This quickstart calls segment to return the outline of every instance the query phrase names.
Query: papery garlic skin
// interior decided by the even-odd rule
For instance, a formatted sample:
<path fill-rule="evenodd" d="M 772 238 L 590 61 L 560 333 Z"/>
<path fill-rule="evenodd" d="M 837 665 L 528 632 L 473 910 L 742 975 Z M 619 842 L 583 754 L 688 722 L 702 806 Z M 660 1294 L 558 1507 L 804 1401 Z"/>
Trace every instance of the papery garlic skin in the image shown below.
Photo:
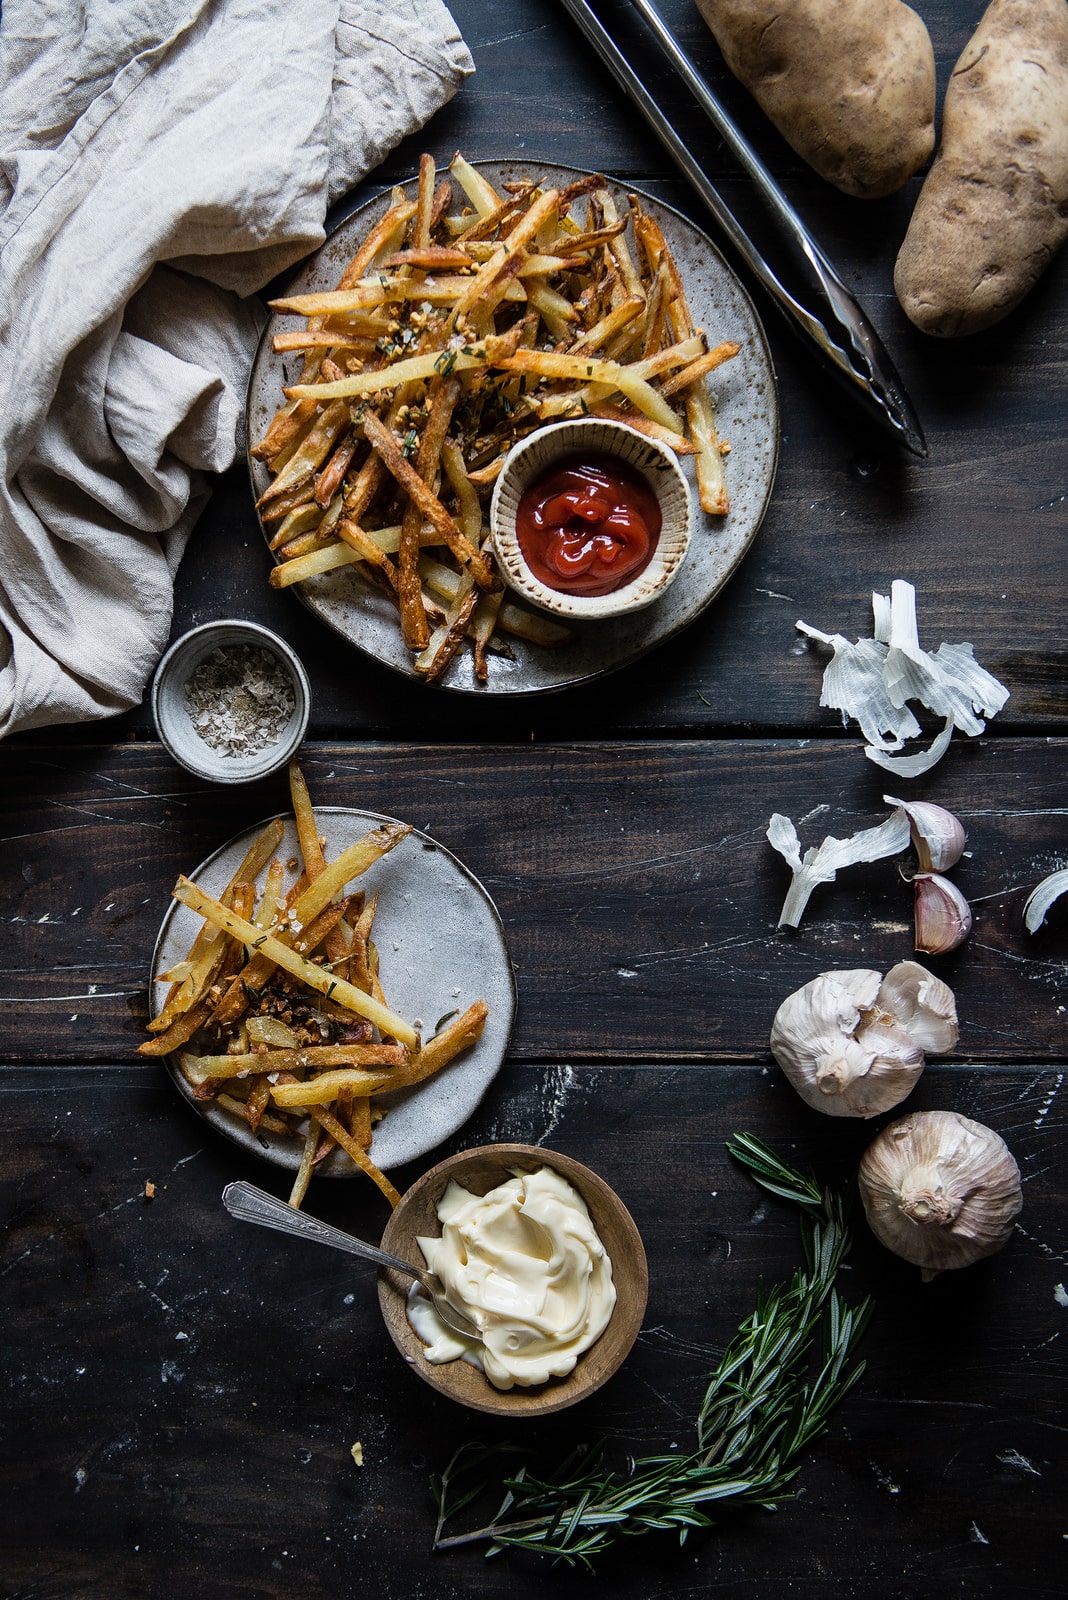
<path fill-rule="evenodd" d="M 896 964 L 883 979 L 878 996 L 879 1005 L 893 1015 L 921 1050 L 935 1054 L 946 1054 L 955 1047 L 960 1035 L 954 994 L 948 985 L 917 962 L 909 960 Z"/>
<path fill-rule="evenodd" d="M 864 1153 L 857 1178 L 869 1225 L 883 1244 L 906 1260 L 922 1268 L 925 1282 L 941 1271 L 962 1267 L 1000 1250 L 1009 1237 L 1023 1204 L 1019 1167 L 1001 1137 L 988 1127 L 954 1112 L 934 1111 L 909 1114 L 883 1130 Z"/>
<path fill-rule="evenodd" d="M 922 953 L 938 955 L 947 953 L 958 947 L 971 932 L 973 921 L 970 905 L 960 890 L 947 878 L 935 873 L 919 873 L 913 878 L 914 892 L 915 948 Z"/>
<path fill-rule="evenodd" d="M 905 810 L 899 805 L 882 824 L 861 831 L 844 840 L 828 835 L 818 847 L 809 847 L 802 858 L 796 829 L 791 819 L 779 813 L 772 814 L 766 833 L 768 840 L 790 865 L 792 880 L 779 917 L 779 926 L 797 927 L 813 890 L 818 884 L 833 882 L 842 867 L 883 859 L 899 853 L 906 848 L 910 837 L 910 825 Z"/>
<path fill-rule="evenodd" d="M 902 808 L 909 818 L 912 842 L 920 872 L 926 873 L 941 873 L 956 864 L 963 853 L 966 842 L 966 833 L 960 821 L 954 814 L 932 802 L 907 802 L 885 794 L 882 799 L 889 805 Z"/>
<path fill-rule="evenodd" d="M 771 1030 L 771 1051 L 785 1075 L 807 1104 L 831 1116 L 869 1117 L 896 1106 L 907 1096 L 925 1067 L 925 1048 L 952 1049 L 957 1037 L 956 1011 L 952 991 L 916 962 L 901 962 L 884 977 L 875 970 L 861 969 L 823 973 L 787 998 L 778 1009 Z"/>
<path fill-rule="evenodd" d="M 1068 869 L 1061 869 L 1045 877 L 1030 894 L 1024 908 L 1024 917 L 1025 925 L 1029 933 L 1035 933 L 1043 923 L 1050 908 L 1057 898 L 1068 892 Z"/>
<path fill-rule="evenodd" d="M 973 737 L 986 727 L 978 713 L 993 717 L 1009 697 L 1009 691 L 975 660 L 971 644 L 942 644 L 933 655 L 919 647 L 915 588 L 903 580 L 893 580 L 890 596 L 873 593 L 874 638 L 851 643 L 841 634 L 827 634 L 799 620 L 797 630 L 831 648 L 833 655 L 824 673 L 820 704 L 842 711 L 844 725 L 855 718 L 866 740 L 865 756 L 897 777 L 917 777 L 933 767 L 949 747 L 955 727 Z M 920 734 L 922 727 L 908 706 L 913 700 L 944 720 L 942 730 L 926 750 L 900 756 L 906 740 Z"/>

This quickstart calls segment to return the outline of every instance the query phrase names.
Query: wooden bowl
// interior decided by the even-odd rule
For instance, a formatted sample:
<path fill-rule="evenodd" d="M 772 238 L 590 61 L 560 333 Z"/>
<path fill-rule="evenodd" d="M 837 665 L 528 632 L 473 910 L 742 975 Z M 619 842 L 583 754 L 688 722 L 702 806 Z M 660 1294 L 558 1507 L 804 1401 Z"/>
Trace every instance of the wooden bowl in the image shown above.
<path fill-rule="evenodd" d="M 403 1196 L 384 1231 L 381 1247 L 417 1265 L 424 1263 L 416 1236 L 441 1234 L 436 1210 L 450 1179 L 476 1194 L 484 1195 L 518 1172 L 531 1173 L 547 1165 L 569 1182 L 585 1201 L 595 1228 L 611 1259 L 617 1301 L 607 1328 L 566 1377 L 531 1388 L 495 1389 L 482 1372 L 464 1360 L 434 1366 L 425 1359 L 424 1346 L 408 1322 L 405 1308 L 412 1281 L 388 1269 L 379 1273 L 379 1299 L 388 1331 L 406 1361 L 423 1380 L 448 1397 L 473 1409 L 509 1417 L 540 1416 L 571 1406 L 599 1388 L 616 1372 L 629 1352 L 641 1325 L 647 1300 L 648 1278 L 646 1258 L 639 1232 L 622 1202 L 602 1179 L 572 1158 L 540 1147 L 517 1144 L 500 1144 L 473 1149 L 450 1157 L 427 1172 Z"/>

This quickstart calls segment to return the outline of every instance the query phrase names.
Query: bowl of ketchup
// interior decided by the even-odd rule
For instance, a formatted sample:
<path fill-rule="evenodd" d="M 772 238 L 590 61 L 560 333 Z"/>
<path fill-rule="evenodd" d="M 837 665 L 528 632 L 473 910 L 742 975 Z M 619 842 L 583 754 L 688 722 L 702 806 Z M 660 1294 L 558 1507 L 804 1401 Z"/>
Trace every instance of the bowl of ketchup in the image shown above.
<path fill-rule="evenodd" d="M 690 499 L 688 487 L 673 450 L 625 423 L 590 417 L 550 424 L 519 442 L 510 452 L 495 485 L 490 511 L 491 536 L 501 574 L 510 587 L 539 608 L 574 621 L 621 616 L 655 603 L 682 567 L 689 541 Z"/>

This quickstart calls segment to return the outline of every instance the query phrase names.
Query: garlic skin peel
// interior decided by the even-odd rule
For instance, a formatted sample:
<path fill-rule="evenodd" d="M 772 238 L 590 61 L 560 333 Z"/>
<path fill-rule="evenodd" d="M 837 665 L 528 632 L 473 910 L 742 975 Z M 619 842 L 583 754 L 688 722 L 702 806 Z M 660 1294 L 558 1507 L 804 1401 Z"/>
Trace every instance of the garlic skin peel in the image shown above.
<path fill-rule="evenodd" d="M 856 719 L 867 742 L 864 755 L 898 777 L 916 778 L 932 768 L 948 748 L 955 728 L 972 737 L 984 731 L 983 717 L 995 716 L 1009 697 L 1009 691 L 975 660 L 971 644 L 942 644 L 932 655 L 919 646 L 915 588 L 903 580 L 893 580 L 890 596 L 872 593 L 874 637 L 851 644 L 842 634 L 828 634 L 799 620 L 795 625 L 801 633 L 831 648 L 833 655 L 824 672 L 820 704 L 842 712 L 844 726 Z M 908 702 L 916 702 L 943 719 L 943 728 L 927 748 L 909 755 L 899 754 L 907 741 L 923 731 Z"/>
<path fill-rule="evenodd" d="M 878 1239 L 892 1251 L 920 1268 L 925 1282 L 941 1271 L 958 1268 L 1002 1249 L 1023 1206 L 1019 1168 L 1001 1137 L 990 1128 L 954 1112 L 928 1111 L 904 1116 L 882 1131 L 865 1152 L 859 1171 L 859 1186 L 868 1222 Z"/>
<path fill-rule="evenodd" d="M 925 1067 L 925 1051 L 946 1052 L 954 1047 L 959 1033 L 953 991 L 915 961 L 900 962 L 884 976 L 870 968 L 823 973 L 787 998 L 778 1009 L 771 1030 L 771 1050 L 782 1071 L 808 1105 L 831 1116 L 870 1117 L 898 1105 L 911 1090 Z"/>
<path fill-rule="evenodd" d="M 1024 921 L 1028 932 L 1033 934 L 1041 927 L 1050 908 L 1057 898 L 1068 892 L 1068 869 L 1062 869 L 1044 878 L 1030 894 L 1024 908 Z"/>

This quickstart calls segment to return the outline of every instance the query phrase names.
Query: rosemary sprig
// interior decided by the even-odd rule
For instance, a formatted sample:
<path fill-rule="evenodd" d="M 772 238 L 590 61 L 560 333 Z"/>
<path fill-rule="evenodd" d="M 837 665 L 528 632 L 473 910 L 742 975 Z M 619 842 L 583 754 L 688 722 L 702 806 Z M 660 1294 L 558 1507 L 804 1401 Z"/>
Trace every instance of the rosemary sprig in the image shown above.
<path fill-rule="evenodd" d="M 696 1448 L 688 1455 L 651 1456 L 632 1461 L 626 1474 L 606 1469 L 602 1449 L 578 1448 L 551 1477 L 538 1477 L 524 1465 L 504 1481 L 502 1503 L 489 1523 L 460 1534 L 444 1534 L 445 1526 L 488 1486 L 480 1470 L 508 1446 L 465 1445 L 456 1452 L 434 1487 L 438 1505 L 435 1551 L 485 1541 L 488 1557 L 514 1546 L 586 1566 L 619 1537 L 672 1529 L 683 1544 L 691 1528 L 710 1527 L 714 1518 L 703 1508 L 716 1503 L 773 1509 L 800 1469 L 799 1456 L 825 1428 L 830 1411 L 859 1377 L 864 1365 L 851 1359 L 870 1312 L 870 1303 L 847 1307 L 833 1285 L 849 1243 L 842 1198 L 786 1164 L 753 1135 L 739 1134 L 727 1142 L 728 1151 L 766 1189 L 800 1208 L 805 1261 L 788 1282 L 759 1290 L 755 1312 L 742 1323 L 710 1380 L 696 1420 Z M 819 1338 L 822 1352 L 813 1364 L 812 1351 Z"/>

